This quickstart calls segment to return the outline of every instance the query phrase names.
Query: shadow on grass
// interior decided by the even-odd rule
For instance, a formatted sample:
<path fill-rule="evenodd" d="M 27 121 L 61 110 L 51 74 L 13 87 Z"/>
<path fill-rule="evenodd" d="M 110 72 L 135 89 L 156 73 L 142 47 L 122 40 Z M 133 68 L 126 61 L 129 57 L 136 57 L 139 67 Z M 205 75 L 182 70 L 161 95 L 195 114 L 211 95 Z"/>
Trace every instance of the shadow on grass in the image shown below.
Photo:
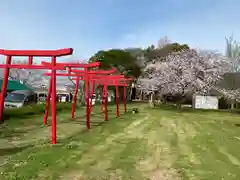
<path fill-rule="evenodd" d="M 91 118 L 94 117 L 92 118 L 98 117 L 102 119 L 104 119 L 105 113 L 105 111 L 101 112 L 97 111 L 99 112 L 94 112 L 95 111 L 91 112 L 90 118 L 91 116 Z M 108 109 L 108 116 L 110 117 L 114 116 L 114 118 L 116 113 L 114 109 L 114 111 L 110 109 L 109 111 Z M 86 118 L 86 114 L 84 114 L 84 115 L 73 118 L 75 119 L 85 119 Z"/>
<path fill-rule="evenodd" d="M 126 118 L 123 116 L 130 113 L 128 112 L 120 114 L 120 117 L 116 117 L 116 116 L 115 112 L 109 111 L 108 115 L 108 119 L 106 122 L 104 119 L 104 113 L 100 112 L 92 114 L 91 113 L 90 120 L 90 125 L 93 126 L 99 126 L 112 120 L 123 120 Z M 62 121 L 61 123 L 70 123 L 84 125 L 85 127 L 86 123 L 86 117 L 85 115 L 83 116 L 79 116 L 73 119 L 71 118 L 67 120 Z M 96 119 L 97 117 L 97 121 Z"/>
<path fill-rule="evenodd" d="M 80 117 L 82 116 L 78 117 L 80 116 L 77 117 L 73 119 L 71 118 L 67 120 L 62 121 L 61 124 L 69 123 L 73 124 L 86 125 L 86 117 L 84 116 Z M 104 117 L 99 118 L 103 120 L 92 120 L 92 117 L 90 117 L 90 125 L 93 126 L 98 126 L 104 123 L 105 121 L 104 122 Z"/>
<path fill-rule="evenodd" d="M 93 126 L 99 126 L 106 122 L 107 121 L 101 120 L 97 120 L 99 121 L 94 120 L 94 122 L 92 119 L 92 122 L 90 118 L 90 125 Z M 68 122 L 66 121 L 62 122 L 65 123 L 70 123 L 77 124 L 85 126 L 86 124 L 86 120 L 80 119 L 82 120 L 77 120 L 69 122 L 68 120 Z"/>
<path fill-rule="evenodd" d="M 38 115 L 30 115 L 28 116 L 20 116 L 17 118 L 11 118 L 6 120 L 6 119 L 2 121 L 0 121 L 0 126 L 3 125 L 3 126 L 7 124 L 7 125 L 12 126 L 21 126 L 25 125 L 23 126 L 28 125 L 39 125 L 43 122 L 39 121 L 36 121 L 36 119 L 40 119 L 38 118 L 42 116 Z"/>
<path fill-rule="evenodd" d="M 2 130 L 1 128 L 0 134 L 0 138 L 5 138 L 18 137 L 23 135 L 24 134 L 28 133 L 28 131 L 24 130 L 18 130 L 7 128 L 3 128 Z"/>
<path fill-rule="evenodd" d="M 111 122 L 120 120 L 125 119 L 123 115 L 123 117 L 109 119 L 109 122 L 105 122 L 102 118 L 102 120 L 93 120 L 91 123 L 92 128 L 96 130 L 92 131 L 90 131 L 85 128 L 86 127 L 79 129 L 81 130 L 67 137 L 58 138 L 57 141 L 58 142 L 56 147 L 60 146 L 64 147 L 65 146 L 70 142 L 75 141 L 79 142 L 79 135 L 81 135 L 86 134 L 87 136 L 82 140 L 86 140 L 86 138 L 89 138 L 93 135 L 100 132 L 104 131 L 104 132 L 107 133 L 109 133 L 109 131 L 105 131 L 103 130 L 107 128 L 108 130 L 109 128 L 113 131 L 117 127 L 119 126 L 115 123 L 109 123 Z M 28 151 L 31 147 L 35 147 L 36 143 L 37 142 L 30 142 L 27 146 L 17 147 L 13 147 L 11 148 L 7 147 L 3 149 L 0 149 L 0 156 L 11 155 L 24 151 Z M 60 125 L 61 124 L 63 123 L 76 124 L 81 124 L 85 126 L 85 119 L 80 120 L 82 121 L 68 121 L 70 120 L 61 121 Z M 41 150 L 46 144 L 48 148 L 49 147 L 48 144 L 49 144 L 49 140 L 44 140 L 46 141 L 39 141 L 38 145 L 40 145 Z M 17 134 L 16 134 L 11 136 L 13 136 L 19 137 L 18 136 Z M 94 132 L 93 134 L 89 134 L 89 132 Z M 132 114 L 127 112 L 125 115 L 130 114 Z M 94 126 L 97 128 L 96 129 L 92 127 Z M 41 145 L 45 145 L 43 146 L 41 146 Z"/>
<path fill-rule="evenodd" d="M 32 145 L 28 145 L 26 146 L 20 147 L 16 147 L 8 148 L 0 149 L 0 156 L 12 155 L 23 151 L 31 147 L 32 147 Z"/>
<path fill-rule="evenodd" d="M 172 111 L 182 113 L 186 112 L 189 113 L 205 113 L 209 112 L 226 113 L 226 112 L 229 113 L 240 114 L 240 110 L 238 109 L 231 110 L 229 109 L 215 109 L 217 110 L 213 109 L 196 109 L 188 107 L 180 107 L 182 108 L 172 105 L 158 105 L 153 109 L 159 109 L 167 111 Z"/>
<path fill-rule="evenodd" d="M 115 123 L 115 122 L 124 120 L 127 118 L 125 117 L 121 117 L 117 118 L 113 117 L 115 118 L 110 119 L 107 121 L 102 120 L 100 121 L 91 122 L 91 129 L 98 133 L 101 132 L 109 133 L 109 131 L 105 131 L 105 129 L 109 129 L 110 127 L 110 130 L 115 131 L 113 130 L 119 127 L 119 124 Z M 62 146 L 62 145 L 71 141 L 79 141 L 79 135 L 88 134 L 91 136 L 95 134 L 90 134 L 88 133 L 92 131 L 90 129 L 90 131 L 86 128 L 84 127 L 79 131 L 72 135 L 64 138 L 58 139 L 58 143 L 61 143 L 58 145 Z M 87 121 L 83 120 L 81 122 L 77 121 L 74 121 L 70 122 L 70 123 L 79 124 L 83 124 L 85 126 Z M 133 113 L 129 112 L 128 112 L 124 114 L 126 115 L 130 115 Z M 67 123 L 69 123 L 69 122 L 70 121 L 64 121 Z M 93 126 L 97 128 L 94 130 Z M 116 121 L 113 123 L 111 122 Z M 85 137 L 83 140 L 85 139 L 86 141 Z"/>
<path fill-rule="evenodd" d="M 238 123 L 234 125 L 237 127 L 240 127 L 240 124 Z"/>

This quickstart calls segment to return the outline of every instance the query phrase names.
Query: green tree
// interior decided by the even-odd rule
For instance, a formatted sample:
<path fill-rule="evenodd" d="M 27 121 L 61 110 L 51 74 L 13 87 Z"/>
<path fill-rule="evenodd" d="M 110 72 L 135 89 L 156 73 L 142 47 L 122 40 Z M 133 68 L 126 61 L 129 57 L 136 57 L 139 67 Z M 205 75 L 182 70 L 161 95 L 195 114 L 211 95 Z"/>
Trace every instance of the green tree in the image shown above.
<path fill-rule="evenodd" d="M 145 49 L 146 54 L 147 53 L 150 52 L 154 50 L 155 50 L 155 46 L 153 45 L 150 46 Z"/>
<path fill-rule="evenodd" d="M 103 69 L 109 69 L 113 67 L 116 68 L 119 73 L 123 74 L 127 77 L 132 77 L 135 79 L 132 81 L 136 81 L 141 74 L 141 67 L 138 61 L 137 57 L 133 56 L 130 52 L 120 49 L 111 49 L 113 50 L 101 51 L 97 52 L 94 56 L 91 57 L 89 61 L 92 62 L 97 62 L 95 61 L 101 62 L 100 68 Z M 122 96 L 123 98 L 123 90 L 121 87 L 119 90 L 120 100 Z M 112 89 L 113 91 L 113 88 L 109 88 Z"/>
<path fill-rule="evenodd" d="M 141 69 L 136 58 L 131 55 L 130 53 L 125 51 L 121 49 L 111 49 L 113 50 L 102 51 L 98 51 L 95 55 L 91 57 L 89 61 L 92 62 L 97 62 L 95 61 L 101 62 L 100 68 L 103 69 L 108 69 L 112 67 L 116 68 L 118 72 L 123 74 L 126 76 L 134 76 L 132 77 L 137 78 L 139 77 L 141 73 Z"/>

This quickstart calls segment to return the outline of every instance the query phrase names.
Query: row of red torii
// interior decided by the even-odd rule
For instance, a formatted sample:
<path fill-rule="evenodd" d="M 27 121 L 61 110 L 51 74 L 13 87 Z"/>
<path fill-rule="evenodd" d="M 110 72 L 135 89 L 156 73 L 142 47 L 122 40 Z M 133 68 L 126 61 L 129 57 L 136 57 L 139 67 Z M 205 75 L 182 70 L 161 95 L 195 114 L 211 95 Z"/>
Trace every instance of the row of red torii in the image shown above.
<path fill-rule="evenodd" d="M 3 121 L 4 103 L 4 97 L 5 93 L 6 93 L 9 75 L 9 68 L 22 69 L 41 69 L 50 70 L 52 71 L 44 74 L 46 76 L 50 76 L 50 85 L 48 91 L 48 95 L 46 101 L 44 120 L 44 124 L 47 124 L 48 113 L 50 101 L 52 98 L 51 105 L 52 116 L 51 120 L 52 144 L 56 144 L 56 80 L 56 76 L 66 76 L 75 77 L 72 79 L 76 81 L 76 87 L 73 100 L 72 107 L 71 118 L 75 118 L 75 112 L 78 89 L 79 89 L 79 81 L 83 80 L 85 84 L 86 111 L 86 125 L 87 129 L 90 129 L 90 116 L 92 108 L 92 97 L 94 93 L 94 85 L 99 84 L 103 85 L 102 98 L 101 110 L 104 103 L 104 108 L 105 120 L 108 121 L 108 98 L 107 87 L 110 85 L 116 87 L 116 116 L 119 117 L 120 116 L 119 109 L 119 92 L 118 87 L 121 86 L 124 88 L 124 112 L 126 112 L 126 89 L 131 78 L 125 78 L 124 75 L 111 75 L 117 71 L 115 69 L 105 70 L 92 70 L 89 68 L 97 68 L 100 66 L 100 62 L 86 63 L 87 64 L 79 63 L 57 63 L 55 58 L 62 56 L 72 55 L 74 49 L 70 48 L 54 50 L 6 50 L 0 49 L 0 55 L 6 56 L 6 63 L 0 64 L 0 68 L 4 68 L 3 80 L 0 97 L 0 121 Z M 28 64 L 11 64 L 12 57 L 24 57 L 22 56 L 28 57 Z M 51 57 L 51 62 L 47 62 L 43 61 L 39 65 L 33 64 L 33 57 Z M 57 73 L 56 70 L 65 70 L 68 69 L 68 73 Z"/>

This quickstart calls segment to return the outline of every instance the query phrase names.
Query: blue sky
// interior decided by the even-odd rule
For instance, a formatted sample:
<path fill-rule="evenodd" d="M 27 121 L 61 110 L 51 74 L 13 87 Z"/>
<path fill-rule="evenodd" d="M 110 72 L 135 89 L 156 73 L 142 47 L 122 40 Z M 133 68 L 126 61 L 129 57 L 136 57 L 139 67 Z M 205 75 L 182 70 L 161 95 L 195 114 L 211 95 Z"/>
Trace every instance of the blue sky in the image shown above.
<path fill-rule="evenodd" d="M 230 0 L 226 1 L 220 0 L 201 0 L 201 1 L 187 0 L 86 0 L 1 0 L 0 7 L 0 20 L 1 24 L 0 33 L 0 48 L 11 49 L 54 49 L 70 47 L 74 48 L 74 53 L 73 58 L 78 59 L 86 58 L 90 56 L 100 49 L 138 47 L 145 47 L 152 44 L 156 44 L 159 39 L 164 36 L 168 36 L 170 40 L 182 43 L 188 43 L 191 47 L 224 51 L 225 42 L 224 37 L 234 33 L 235 38 L 240 40 L 240 22 L 239 24 L 240 13 L 239 9 L 240 5 L 240 0 Z"/>

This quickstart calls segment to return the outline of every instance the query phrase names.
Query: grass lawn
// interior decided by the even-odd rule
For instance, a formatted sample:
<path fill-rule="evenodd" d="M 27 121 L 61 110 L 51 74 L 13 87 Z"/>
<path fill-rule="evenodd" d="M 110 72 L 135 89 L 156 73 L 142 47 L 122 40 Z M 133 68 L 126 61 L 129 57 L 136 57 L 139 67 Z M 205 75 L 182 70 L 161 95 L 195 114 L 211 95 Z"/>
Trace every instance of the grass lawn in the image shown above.
<path fill-rule="evenodd" d="M 43 127 L 42 122 L 43 116 L 35 116 L 28 119 L 12 119 L 1 125 L 0 134 L 0 180 L 7 180 L 92 180 L 101 180 L 105 179 L 116 180 L 120 179 L 143 180 L 147 179 L 156 180 L 178 180 L 182 179 L 187 180 L 218 180 L 222 179 L 231 180 L 240 180 L 240 115 L 225 112 L 209 111 L 180 111 L 170 108 L 158 108 L 152 109 L 148 108 L 146 104 L 130 104 L 129 109 L 138 107 L 141 111 L 137 114 L 127 113 L 118 118 L 115 118 L 114 106 L 110 107 L 110 112 L 109 121 L 102 123 L 103 119 L 103 115 L 99 113 L 99 106 L 93 109 L 95 113 L 91 118 L 94 122 L 90 132 L 85 132 L 85 126 L 80 120 L 68 121 L 70 113 L 58 113 L 58 144 L 53 146 L 49 144 L 51 127 Z M 84 113 L 82 109 L 78 114 Z"/>

